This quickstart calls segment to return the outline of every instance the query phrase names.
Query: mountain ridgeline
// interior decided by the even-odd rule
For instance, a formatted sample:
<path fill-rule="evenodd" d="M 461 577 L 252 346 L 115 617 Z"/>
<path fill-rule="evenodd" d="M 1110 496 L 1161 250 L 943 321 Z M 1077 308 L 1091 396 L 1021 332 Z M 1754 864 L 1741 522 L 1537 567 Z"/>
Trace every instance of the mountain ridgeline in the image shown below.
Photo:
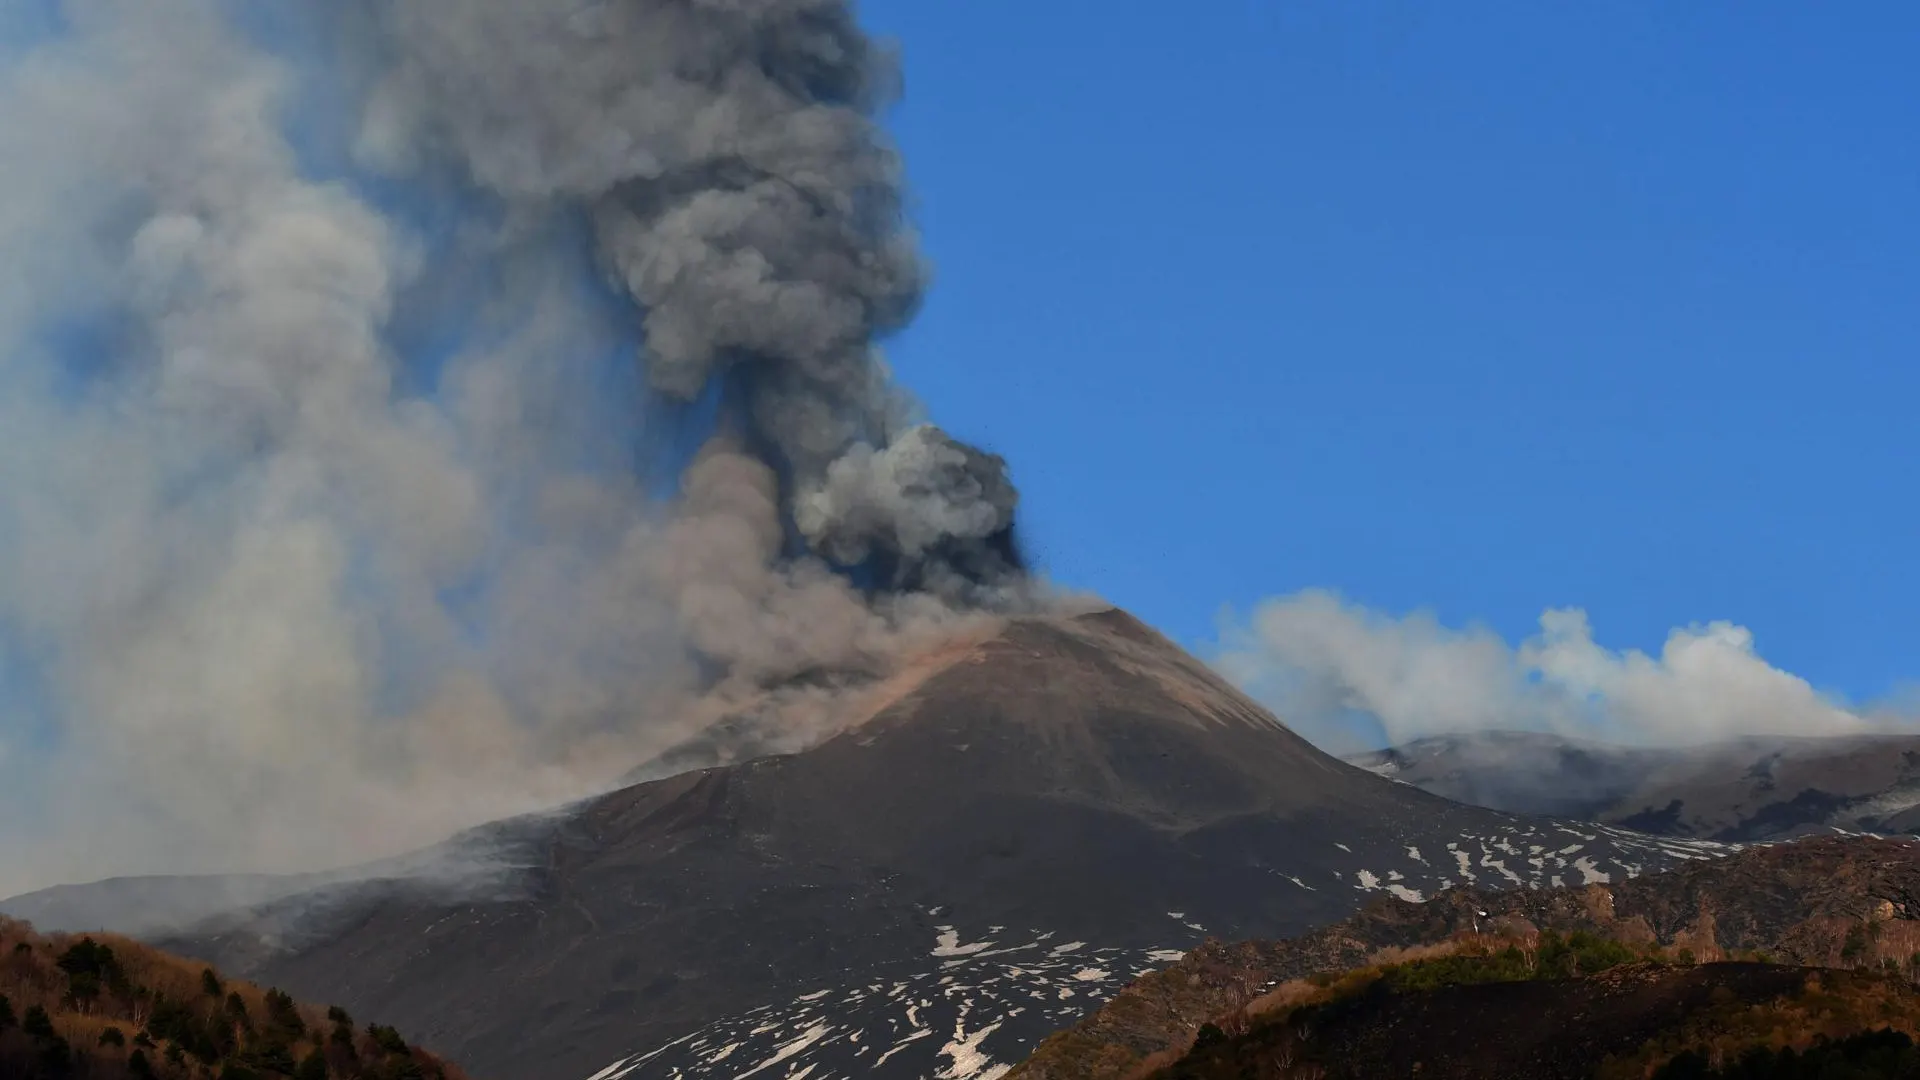
<path fill-rule="evenodd" d="M 759 1065 L 888 1079 L 942 1073 L 963 1080 L 1005 1068 L 1127 981 L 1208 939 L 1289 936 L 1344 917 L 1379 895 L 1423 899 L 1451 886 L 1539 886 L 1613 880 L 1720 854 L 1717 846 L 1539 820 L 1456 804 L 1326 756 L 1185 652 L 1121 611 L 1018 618 L 922 657 L 856 700 L 842 734 L 801 753 L 714 765 L 629 786 L 549 817 L 496 827 L 510 841 L 505 873 L 465 892 L 388 873 L 291 891 L 158 936 L 168 946 L 304 995 L 389 1019 L 494 1080 L 731 1076 Z M 69 891 L 53 907 L 73 909 L 88 897 Z"/>
<path fill-rule="evenodd" d="M 1835 832 L 1911 833 L 1920 831 L 1920 735 L 1883 734 L 1834 737 L 1755 736 L 1689 747 L 1621 747 L 1529 731 L 1432 737 L 1348 758 L 1349 762 L 1453 800 L 1513 812 L 1592 820 L 1648 833 L 1745 843 Z"/>

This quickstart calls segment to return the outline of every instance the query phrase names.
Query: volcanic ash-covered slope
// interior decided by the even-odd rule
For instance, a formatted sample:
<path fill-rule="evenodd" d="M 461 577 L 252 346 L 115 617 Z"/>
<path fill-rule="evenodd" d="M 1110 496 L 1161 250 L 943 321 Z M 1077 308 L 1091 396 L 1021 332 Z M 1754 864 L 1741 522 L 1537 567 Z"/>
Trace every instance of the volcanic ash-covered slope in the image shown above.
<path fill-rule="evenodd" d="M 1013 620 L 994 636 L 949 650 L 893 686 L 862 723 L 810 751 L 647 782 L 597 799 L 534 838 L 514 892 L 458 903 L 399 887 L 285 901 L 188 944 L 301 992 L 398 1020 L 491 1078 L 574 1080 L 589 1076 L 781 1074 L 812 1065 L 822 1074 L 973 1076 L 995 1071 L 1144 967 L 1164 962 L 1207 936 L 1286 935 L 1345 915 L 1370 894 L 1423 895 L 1456 882 L 1508 885 L 1605 880 L 1711 853 L 1713 848 L 1529 821 L 1450 803 L 1324 756 L 1165 639 L 1120 612 Z"/>

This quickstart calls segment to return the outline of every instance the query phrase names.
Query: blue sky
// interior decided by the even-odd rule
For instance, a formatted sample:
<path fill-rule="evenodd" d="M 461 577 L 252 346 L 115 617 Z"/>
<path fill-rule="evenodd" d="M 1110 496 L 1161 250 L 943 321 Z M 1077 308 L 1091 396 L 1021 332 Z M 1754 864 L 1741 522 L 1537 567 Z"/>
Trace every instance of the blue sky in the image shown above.
<path fill-rule="evenodd" d="M 1205 642 L 1222 607 L 1321 586 L 1388 613 L 1430 608 L 1445 625 L 1484 624 L 1511 641 L 1531 634 L 1543 607 L 1581 606 L 1606 645 L 1656 651 L 1672 626 L 1724 619 L 1750 628 L 1767 660 L 1856 701 L 1886 694 L 1915 676 L 1916 541 L 1913 348 L 1920 322 L 1919 6 L 1696 3 L 1369 5 L 1234 0 L 1172 8 L 1133 0 L 1079 2 L 865 0 L 863 17 L 906 52 L 906 99 L 894 115 L 938 281 L 924 315 L 890 353 L 942 423 L 1009 456 L 1024 492 L 1028 543 L 1058 580 L 1097 590 L 1186 641 Z"/>

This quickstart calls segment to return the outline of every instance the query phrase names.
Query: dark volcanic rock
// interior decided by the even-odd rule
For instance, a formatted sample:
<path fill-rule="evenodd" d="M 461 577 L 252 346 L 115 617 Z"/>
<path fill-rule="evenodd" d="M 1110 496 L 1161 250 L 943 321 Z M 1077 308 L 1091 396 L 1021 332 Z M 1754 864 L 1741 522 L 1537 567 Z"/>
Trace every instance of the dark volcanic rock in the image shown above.
<path fill-rule="evenodd" d="M 813 1065 L 824 1075 L 987 1077 L 1123 980 L 1213 935 L 1288 935 L 1345 916 L 1370 894 L 1422 896 L 1453 883 L 1536 884 L 1606 880 L 1712 853 L 1712 848 L 1525 820 L 1448 802 L 1326 757 L 1179 649 L 1123 613 L 1106 614 L 1013 620 L 997 636 L 953 648 L 879 688 L 869 718 L 811 751 L 687 773 L 620 790 L 516 834 L 515 874 L 478 898 L 454 898 L 402 882 L 287 898 L 172 944 L 305 995 L 394 1020 L 482 1076 L 505 1080 L 785 1071 Z"/>

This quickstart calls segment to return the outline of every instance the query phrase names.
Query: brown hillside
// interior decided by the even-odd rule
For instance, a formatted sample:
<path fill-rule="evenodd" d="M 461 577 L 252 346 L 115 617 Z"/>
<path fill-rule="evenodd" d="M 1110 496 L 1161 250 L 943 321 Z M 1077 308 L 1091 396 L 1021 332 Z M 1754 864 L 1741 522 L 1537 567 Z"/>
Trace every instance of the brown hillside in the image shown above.
<path fill-rule="evenodd" d="M 1661 946 L 1703 962 L 1740 957 L 1762 957 L 1796 965 L 1905 970 L 1920 950 L 1920 842 L 1845 837 L 1778 845 L 1609 885 L 1502 892 L 1468 889 L 1446 891 L 1425 904 L 1383 899 L 1348 919 L 1296 939 L 1234 943 L 1208 942 L 1168 969 L 1145 976 L 1073 1028 L 1052 1036 L 1010 1076 L 1030 1080 L 1107 1080 L 1136 1072 L 1150 1055 L 1163 1055 L 1188 1047 L 1202 1024 L 1233 1013 L 1286 981 L 1365 967 L 1386 950 L 1418 948 L 1481 932 L 1587 932 L 1643 946 Z"/>
<path fill-rule="evenodd" d="M 1328 1000 L 1243 1019 L 1234 1035 L 1209 1028 L 1208 1037 L 1171 1064 L 1151 1073 L 1151 1080 L 1373 1080 L 1384 1077 L 1417 1077 L 1421 1080 L 1624 1080 L 1658 1076 L 1682 1053 L 1692 1052 L 1712 1065 L 1744 1060 L 1754 1053 L 1790 1049 L 1796 1054 L 1836 1041 L 1887 1028 L 1909 1037 L 1920 1025 L 1920 993 L 1903 976 L 1863 971 L 1833 971 L 1747 962 L 1689 966 L 1657 961 L 1616 964 L 1585 976 L 1541 980 L 1499 971 L 1495 955 L 1485 981 L 1472 981 L 1468 965 L 1433 960 L 1380 971 L 1359 990 L 1331 988 Z M 1396 983 L 1420 980 L 1421 968 L 1433 966 L 1466 980 L 1409 990 Z M 1907 1075 L 1877 1072 L 1751 1073 L 1755 1076 Z"/>
<path fill-rule="evenodd" d="M 421 1050 L 407 1046 L 394 1029 L 373 1025 L 358 1030 L 345 1012 L 300 1004 L 278 991 L 221 979 L 213 970 L 115 935 L 38 935 L 25 923 L 0 918 L 0 1076 L 7 1080 L 152 1078 L 168 1080 L 218 1076 L 225 1080 L 284 1077 L 300 1080 L 465 1080 L 459 1069 Z"/>

